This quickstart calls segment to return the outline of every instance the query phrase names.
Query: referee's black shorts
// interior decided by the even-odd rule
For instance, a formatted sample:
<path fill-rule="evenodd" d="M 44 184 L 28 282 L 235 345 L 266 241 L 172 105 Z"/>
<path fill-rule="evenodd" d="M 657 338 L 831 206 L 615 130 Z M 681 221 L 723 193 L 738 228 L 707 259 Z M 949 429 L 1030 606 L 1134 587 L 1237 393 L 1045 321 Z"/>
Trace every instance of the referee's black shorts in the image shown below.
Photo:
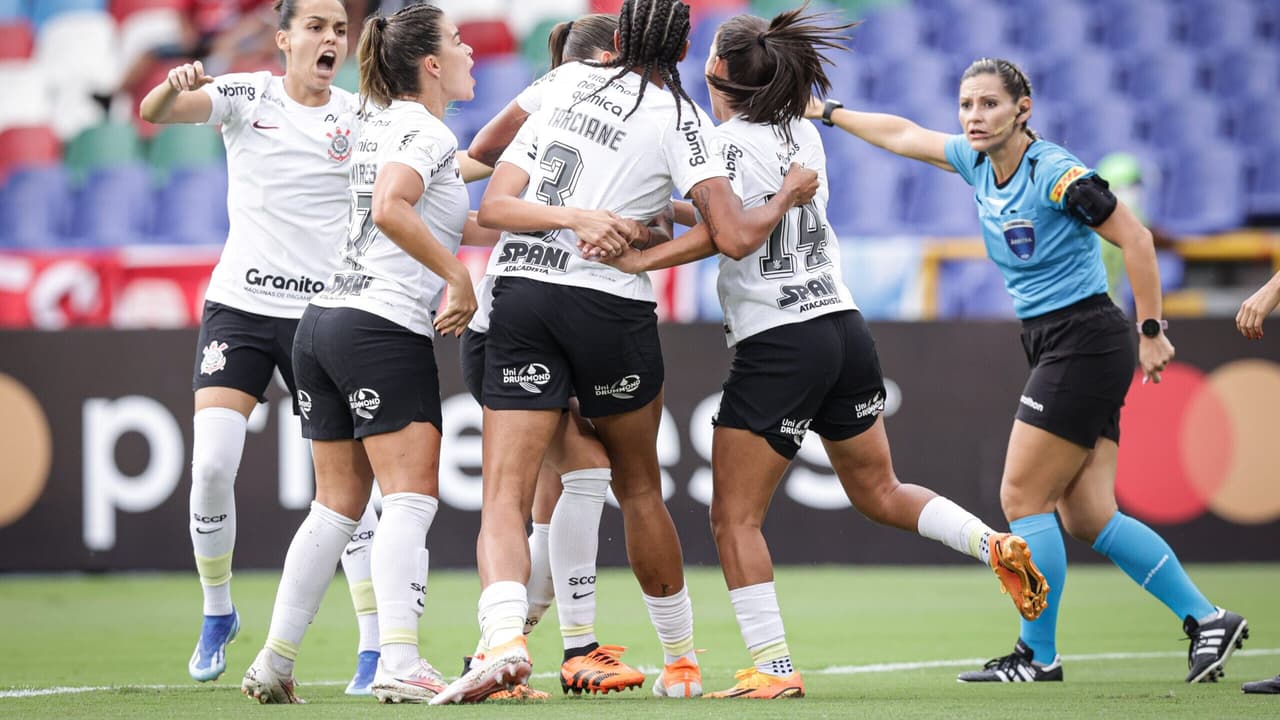
<path fill-rule="evenodd" d="M 1132 323 L 1103 293 L 1023 322 L 1021 340 L 1031 371 L 1020 400 L 1016 418 L 1086 448 L 1093 448 L 1099 436 L 1118 442 L 1120 411 L 1131 383 L 1137 361 L 1135 333 Z"/>

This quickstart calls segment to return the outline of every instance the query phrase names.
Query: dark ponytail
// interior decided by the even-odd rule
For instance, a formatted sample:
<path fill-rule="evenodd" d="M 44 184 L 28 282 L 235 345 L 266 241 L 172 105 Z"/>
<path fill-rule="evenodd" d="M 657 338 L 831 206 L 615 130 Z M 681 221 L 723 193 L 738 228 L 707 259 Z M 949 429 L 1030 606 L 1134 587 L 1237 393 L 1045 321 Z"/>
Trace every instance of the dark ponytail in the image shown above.
<path fill-rule="evenodd" d="M 376 105 L 385 107 L 394 99 L 407 95 L 415 95 L 419 93 L 417 65 L 420 59 L 440 52 L 442 41 L 440 22 L 444 14 L 437 6 L 421 3 L 407 6 L 388 18 L 380 15 L 371 16 L 365 20 L 358 48 L 359 68 L 359 89 L 366 105 L 371 101 Z"/>
<path fill-rule="evenodd" d="M 824 97 L 832 87 L 824 66 L 832 62 L 822 50 L 843 50 L 849 38 L 842 32 L 854 27 L 857 23 L 840 23 L 831 13 L 808 13 L 808 3 L 801 7 L 781 13 L 769 21 L 744 14 L 730 19 L 720 26 L 716 41 L 716 55 L 726 63 L 726 77 L 707 76 L 708 84 L 725 96 L 731 109 L 749 122 L 773 125 L 791 143 L 790 122 L 803 116 L 810 99 L 816 93 Z"/>
<path fill-rule="evenodd" d="M 1032 94 L 1032 86 L 1028 77 L 1020 67 L 1014 63 L 1005 59 L 997 58 L 981 58 L 976 60 L 966 69 L 961 78 L 961 82 L 975 76 L 983 74 L 992 74 L 1000 78 L 1003 87 L 1011 96 L 1015 103 L 1023 97 L 1031 98 Z M 1033 141 L 1040 139 L 1039 134 L 1030 128 L 1024 120 L 1022 124 L 1022 129 Z"/>
<path fill-rule="evenodd" d="M 616 16 L 604 14 L 590 14 L 576 20 L 562 22 L 553 27 L 548 37 L 548 47 L 553 70 L 565 62 L 591 60 L 599 53 L 614 50 L 613 38 L 618 26 Z"/>

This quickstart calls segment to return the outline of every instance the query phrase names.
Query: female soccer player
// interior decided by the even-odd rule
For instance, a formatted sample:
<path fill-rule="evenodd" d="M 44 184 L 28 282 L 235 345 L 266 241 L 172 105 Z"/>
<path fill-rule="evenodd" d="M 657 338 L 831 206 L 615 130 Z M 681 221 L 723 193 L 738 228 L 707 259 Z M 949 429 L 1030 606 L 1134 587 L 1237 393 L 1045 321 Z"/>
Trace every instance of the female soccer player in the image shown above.
<path fill-rule="evenodd" d="M 622 647 L 598 644 L 594 632 L 596 602 L 595 587 L 599 524 L 611 475 L 605 450 L 571 401 L 570 411 L 564 415 L 537 477 L 532 510 L 533 527 L 529 539 L 531 565 L 527 589 L 529 608 L 523 631 L 529 635 L 555 598 L 564 649 L 561 677 L 562 691 L 608 692 L 641 686 L 645 675 L 621 662 Z M 548 35 L 552 70 L 567 61 L 591 60 L 608 63 L 613 57 L 616 15 L 594 14 L 557 24 Z M 545 83 L 536 83 L 525 89 L 477 134 L 467 152 L 492 166 L 541 104 Z M 460 352 L 464 381 L 472 394 L 481 405 L 488 309 L 495 277 L 487 273 L 476 286 L 479 309 L 462 337 Z M 512 693 L 518 697 L 542 697 L 541 693 L 520 685 Z M 509 691 L 499 691 L 493 698 L 505 698 Z"/>
<path fill-rule="evenodd" d="M 177 67 L 141 101 L 141 117 L 154 123 L 204 123 L 220 125 L 228 156 L 230 232 L 207 291 L 193 381 L 195 405 L 189 529 L 204 596 L 202 632 L 188 666 L 191 677 L 200 681 L 214 680 L 226 670 L 225 648 L 241 625 L 229 591 L 236 530 L 234 483 L 244 446 L 247 417 L 263 396 L 277 368 L 297 403 L 291 357 L 295 328 L 307 302 L 333 271 L 347 211 L 346 188 L 358 107 L 355 96 L 331 84 L 347 53 L 347 13 L 338 0 L 276 0 L 279 22 L 276 41 L 284 55 L 286 70 L 282 77 L 265 72 L 206 76 L 199 61 Z M 371 590 L 360 580 L 368 575 L 366 555 L 354 540 L 349 570 L 361 631 L 361 662 L 367 669 L 378 642 Z M 369 511 L 359 534 L 371 533 L 377 518 Z M 352 688 L 359 693 L 371 674 L 358 672 Z"/>
<path fill-rule="evenodd" d="M 653 686 L 657 695 L 690 697 L 701 694 L 701 677 L 693 653 L 692 610 L 684 583 L 680 545 L 662 497 L 656 446 L 663 376 L 652 290 L 646 278 L 628 275 L 577 257 L 579 241 L 613 253 L 647 234 L 634 219 L 651 219 L 668 205 L 673 186 L 692 198 L 709 225 L 725 237 L 768 230 L 803 196 L 815 173 L 794 171 L 773 204 L 745 214 L 724 173 L 708 154 L 703 134 L 711 123 L 681 89 L 676 65 L 687 49 L 689 6 L 675 0 L 626 0 L 620 9 L 616 57 L 601 66 L 568 62 L 543 78 L 543 114 L 532 143 L 537 155 L 507 151 L 493 176 L 480 209 L 480 224 L 507 231 L 498 246 L 484 374 L 484 502 L 477 550 L 482 586 L 478 612 L 487 657 L 432 701 L 436 703 L 482 700 L 501 686 L 525 681 L 532 667 L 521 631 L 527 611 L 528 550 L 523 531 L 537 469 L 528 459 L 543 457 L 572 394 L 577 396 L 582 416 L 591 419 L 610 459 L 613 489 L 623 511 L 629 557 L 664 650 L 666 666 Z"/>
<path fill-rule="evenodd" d="M 366 20 L 360 44 L 360 94 L 381 109 L 365 120 L 352 165 L 350 226 L 341 268 L 305 309 L 293 345 L 304 436 L 312 440 L 317 496 L 286 557 L 266 644 L 244 676 L 242 691 L 262 702 L 296 702 L 292 667 L 306 628 L 315 615 L 342 549 L 368 499 L 375 473 L 383 494 L 383 512 L 371 551 L 372 580 L 379 614 L 381 655 L 371 690 L 381 702 L 423 702 L 444 687 L 441 675 L 419 655 L 417 641 L 427 563 L 425 539 L 437 509 L 441 406 L 432 341 L 433 332 L 461 334 L 476 307 L 467 269 L 455 256 L 468 216 L 468 197 L 456 162 L 457 140 L 441 121 L 449 103 L 473 98 L 471 50 L 438 7 L 422 4 Z M 447 286 L 447 302 L 437 315 L 440 298 Z"/>
<path fill-rule="evenodd" d="M 1057 616 L 1066 574 L 1066 557 L 1055 509 L 1070 535 L 1093 546 L 1175 613 L 1191 641 L 1187 682 L 1211 681 L 1247 635 L 1247 622 L 1238 614 L 1215 607 L 1192 582 L 1165 541 L 1150 528 L 1118 511 L 1114 490 L 1119 434 L 1119 413 L 1133 376 L 1135 327 L 1106 296 L 1106 278 L 1095 233 L 1121 248 L 1137 309 L 1138 355 L 1144 380 L 1155 382 L 1175 354 L 1161 318 L 1160 284 L 1151 234 L 1094 173 L 1062 147 L 1041 139 L 1026 126 L 1032 112 L 1031 84 L 1019 67 L 1003 59 L 983 58 L 972 63 L 962 76 L 959 91 L 959 118 L 964 134 L 953 135 L 927 130 L 900 116 L 850 111 L 833 100 L 811 105 L 808 113 L 882 148 L 957 173 L 973 187 L 987 253 L 1000 269 L 1023 327 L 1022 344 L 1032 371 L 1020 398 L 1010 438 L 1001 489 L 1001 504 L 1012 530 L 1025 538 L 1051 589 L 1047 610 L 1035 621 L 1024 620 L 1013 654 L 990 661 L 983 670 L 960 674 L 960 681 L 1058 681 L 1063 677 L 1056 645 Z"/>
<path fill-rule="evenodd" d="M 732 603 L 754 666 L 736 674 L 736 685 L 710 697 L 768 699 L 803 697 L 805 684 L 791 661 L 775 590 L 771 558 L 761 528 L 774 492 L 809 429 L 818 433 L 852 506 L 872 520 L 932 538 L 991 565 L 1025 617 L 1034 617 L 1042 611 L 1047 590 L 1020 537 L 996 532 L 951 501 L 924 487 L 900 483 L 894 473 L 883 419 L 885 389 L 873 338 L 841 277 L 839 245 L 825 218 L 828 197 L 823 146 L 816 129 L 801 120 L 812 92 L 829 90 L 823 50 L 839 49 L 847 25 L 828 24 L 802 7 L 767 20 L 742 14 L 721 24 L 708 56 L 707 75 L 714 114 L 721 123 L 715 144 L 745 205 L 757 207 L 778 191 L 780 170 L 793 161 L 818 170 L 822 186 L 815 201 L 792 211 L 776 228 L 736 242 L 716 242 L 700 227 L 676 240 L 643 253 L 632 251 L 610 262 L 632 271 L 650 270 L 721 253 L 718 284 L 733 361 L 714 425 L 711 524 Z"/>

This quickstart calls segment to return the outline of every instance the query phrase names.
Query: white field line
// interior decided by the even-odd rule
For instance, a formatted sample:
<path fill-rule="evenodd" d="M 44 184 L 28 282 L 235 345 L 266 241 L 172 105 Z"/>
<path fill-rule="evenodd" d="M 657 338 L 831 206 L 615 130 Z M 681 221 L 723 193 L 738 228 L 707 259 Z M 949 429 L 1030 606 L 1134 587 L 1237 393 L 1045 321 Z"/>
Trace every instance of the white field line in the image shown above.
<path fill-rule="evenodd" d="M 961 659 L 835 666 L 807 672 L 819 675 L 847 675 L 894 672 L 941 668 L 969 667 L 983 664 L 987 658 L 967 658 Z M 65 695 L 126 690 L 190 690 L 201 686 L 193 684 L 141 684 L 133 685 L 77 686 L 63 686 L 42 688 L 11 688 L 0 690 L 0 699 L 24 698 L 55 695 Z M 1185 658 L 1185 652 L 1164 651 L 1160 652 L 1125 652 L 1067 655 L 1062 657 L 1063 663 L 1148 659 Z M 1280 656 L 1280 648 L 1238 650 L 1235 656 Z M 298 682 L 299 687 L 345 686 L 348 681 L 344 680 Z M 558 677 L 558 673 L 536 673 L 533 678 L 545 679 Z M 648 675 L 656 674 L 658 669 L 654 667 L 637 667 Z"/>

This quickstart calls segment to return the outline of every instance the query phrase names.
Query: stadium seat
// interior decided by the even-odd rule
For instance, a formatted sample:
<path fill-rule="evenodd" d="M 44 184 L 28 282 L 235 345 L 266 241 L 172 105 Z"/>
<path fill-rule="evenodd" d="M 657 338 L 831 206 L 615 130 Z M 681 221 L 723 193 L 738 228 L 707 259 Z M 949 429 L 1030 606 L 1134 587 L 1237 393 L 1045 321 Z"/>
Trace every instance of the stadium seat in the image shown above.
<path fill-rule="evenodd" d="M 1125 56 L 1121 61 L 1122 88 L 1128 96 L 1136 100 L 1145 102 L 1176 99 L 1187 96 L 1204 87 L 1198 55 L 1171 45 L 1162 49 L 1134 53 Z"/>
<path fill-rule="evenodd" d="M 605 13 L 618 15 L 623 0 L 589 0 L 588 7 L 588 12 L 595 13 Z"/>
<path fill-rule="evenodd" d="M 883 235 L 899 233 L 902 227 L 901 213 L 905 186 L 903 179 L 909 163 L 877 149 L 863 150 L 847 153 L 832 153 L 829 147 L 827 157 L 827 169 L 831 200 L 827 209 L 828 220 L 834 226 L 848 229 L 852 234 Z"/>
<path fill-rule="evenodd" d="M 183 20 L 180 12 L 174 8 L 164 7 L 157 7 L 133 12 L 120 22 L 119 30 L 121 67 L 128 68 L 142 56 L 158 47 L 175 45 L 183 33 Z"/>
<path fill-rule="evenodd" d="M 907 197 L 905 203 L 904 221 L 911 232 L 925 235 L 946 236 L 972 236 L 979 232 L 973 189 L 955 174 L 942 171 L 931 165 L 916 163 L 909 178 Z"/>
<path fill-rule="evenodd" d="M 911 56 L 892 58 L 880 57 L 871 62 L 869 72 L 870 84 L 869 101 L 889 107 L 919 107 L 944 100 L 953 103 L 956 96 L 956 82 L 962 69 L 953 67 L 943 57 L 936 54 L 920 51 Z"/>
<path fill-rule="evenodd" d="M 922 15 L 908 4 L 872 12 L 853 32 L 853 47 L 864 55 L 874 57 L 906 57 L 919 52 L 928 38 L 928 28 Z"/>
<path fill-rule="evenodd" d="M 491 117 L 499 111 L 533 80 L 533 74 L 521 56 L 514 54 L 486 58 L 476 63 L 472 70 L 472 74 L 476 81 L 477 93 L 474 101 L 467 104 L 467 113 L 486 114 Z"/>
<path fill-rule="evenodd" d="M 15 19 L 13 20 L 0 20 L 0 61 L 19 60 L 25 60 L 31 56 L 34 40 L 30 24 L 25 19 Z"/>
<path fill-rule="evenodd" d="M 510 4 L 509 0 L 435 0 L 431 3 L 440 6 L 450 20 L 456 24 L 477 20 L 482 21 L 500 19 L 504 17 Z M 463 41 L 470 43 L 464 34 Z M 570 1 L 570 5 L 578 3 Z"/>
<path fill-rule="evenodd" d="M 81 182 L 90 172 L 99 168 L 125 165 L 143 161 L 141 143 L 133 126 L 126 123 L 106 123 L 88 129 L 76 136 L 66 148 L 65 155 L 65 164 L 74 182 Z"/>
<path fill-rule="evenodd" d="M 39 27 L 34 58 L 56 92 L 91 93 L 95 92 L 108 93 L 115 91 L 121 74 L 118 44 L 115 22 L 108 13 L 98 11 L 78 11 L 57 15 Z"/>
<path fill-rule="evenodd" d="M 1088 155 L 1101 156 L 1107 152 L 1128 149 L 1142 143 L 1136 133 L 1138 123 L 1133 105 L 1113 96 L 1109 96 L 1103 100 L 1090 102 L 1082 100 L 1077 104 L 1068 104 L 1069 114 L 1059 114 L 1059 121 L 1054 123 L 1051 133 L 1046 131 L 1046 139 L 1062 145 L 1088 163 Z M 1033 125 L 1037 119 L 1033 111 Z"/>
<path fill-rule="evenodd" d="M 711 112 L 709 89 L 705 80 L 706 56 L 702 53 L 695 53 L 691 48 L 685 59 L 678 64 L 682 87 L 699 106 L 707 112 Z"/>
<path fill-rule="evenodd" d="M 358 93 L 359 79 L 359 72 L 358 63 L 355 58 L 348 58 L 339 68 L 335 76 L 333 83 L 335 86 L 353 93 Z"/>
<path fill-rule="evenodd" d="M 1102 43 L 1114 51 L 1126 52 L 1157 51 L 1170 45 L 1176 34 L 1176 19 L 1171 3 L 1148 0 L 1113 0 L 1106 2 L 1095 2 L 1090 4 L 1095 25 L 1100 28 Z"/>
<path fill-rule="evenodd" d="M 552 28 L 563 20 L 571 19 L 557 16 L 543 19 L 521 37 L 519 52 L 535 76 L 540 76 L 550 69 L 550 55 L 548 45 L 548 37 Z"/>
<path fill-rule="evenodd" d="M 1089 52 L 1094 50 L 1089 45 L 1091 34 L 1091 16 L 1087 8 L 1068 0 L 1053 1 L 1014 6 L 1011 10 L 1014 19 L 1012 36 L 1016 46 L 1028 51 L 1056 55 L 1074 52 Z"/>
<path fill-rule="evenodd" d="M 4 182 L 9 173 L 19 168 L 60 164 L 61 158 L 61 144 L 52 131 L 46 126 L 16 127 L 0 131 L 0 185 Z"/>
<path fill-rule="evenodd" d="M 459 23 L 459 32 L 465 43 L 472 47 L 475 60 L 513 53 L 517 47 L 515 38 L 507 24 L 501 18 L 491 20 L 475 20 Z"/>
<path fill-rule="evenodd" d="M 940 264 L 936 296 L 936 310 L 938 319 L 997 319 L 1013 317 L 1013 305 L 999 270 L 994 264 L 986 259 L 946 261 Z"/>
<path fill-rule="evenodd" d="M 557 21 L 577 18 L 589 12 L 586 1 L 566 2 L 562 0 L 523 0 L 518 3 L 510 3 L 503 16 L 512 31 L 521 43 L 540 39 L 545 48 L 548 29 Z"/>
<path fill-rule="evenodd" d="M 48 20 L 63 14 L 75 12 L 104 12 L 106 8 L 106 0 L 30 0 L 30 19 L 39 31 Z"/>
<path fill-rule="evenodd" d="M 224 165 L 225 149 L 219 133 L 211 127 L 203 125 L 177 124 L 166 126 L 152 138 L 147 149 L 147 160 L 158 184 L 165 182 L 172 171 L 179 168 L 218 166 Z"/>
<path fill-rule="evenodd" d="M 1246 98 L 1274 98 L 1280 95 L 1280 43 L 1271 48 L 1259 43 L 1253 46 L 1242 48 L 1228 48 L 1207 54 L 1208 82 L 1210 91 L 1217 97 L 1234 103 Z"/>
<path fill-rule="evenodd" d="M 1276 122 L 1280 115 L 1280 98 L 1273 95 L 1233 103 L 1228 110 L 1228 128 L 1233 141 L 1242 147 L 1249 148 L 1280 146 L 1280 122 Z"/>
<path fill-rule="evenodd" d="M 227 192 L 227 174 L 224 166 L 177 168 L 156 196 L 155 215 L 152 235 L 174 243 L 191 244 L 221 243 L 225 241 L 229 223 L 225 199 Z"/>
<path fill-rule="evenodd" d="M 1219 104 L 1209 97 L 1201 94 L 1194 94 L 1178 99 L 1144 106 L 1139 125 L 1139 138 L 1153 145 L 1172 148 L 1200 144 L 1216 139 L 1225 134 L 1226 124 L 1219 109 Z"/>
<path fill-rule="evenodd" d="M 4 88 L 5 98 L 4 102 L 0 102 L 0 131 L 7 127 L 45 125 L 50 121 L 52 114 L 52 107 L 48 84 L 40 69 L 33 63 L 25 61 L 0 62 L 0 88 Z"/>
<path fill-rule="evenodd" d="M 1246 204 L 1249 214 L 1268 217 L 1273 221 L 1280 213 L 1280 142 L 1251 154 L 1246 192 L 1247 196 Z"/>
<path fill-rule="evenodd" d="M 179 13 L 187 12 L 193 4 L 190 0 L 108 0 L 109 11 L 118 23 L 124 24 L 126 20 L 136 13 L 161 9 Z"/>
<path fill-rule="evenodd" d="M 1161 203 L 1163 210 L 1159 217 L 1152 218 L 1154 223 L 1177 234 L 1204 234 L 1234 229 L 1243 225 L 1246 217 L 1245 184 L 1245 172 L 1240 153 L 1232 146 L 1219 144 L 1202 144 L 1166 154 L 1162 162 L 1165 176 Z"/>
<path fill-rule="evenodd" d="M 1181 40 L 1189 47 L 1202 50 L 1210 48 L 1232 48 L 1243 49 L 1256 43 L 1259 29 L 1255 15 L 1255 5 L 1248 0 L 1183 0 L 1175 6 L 1180 15 Z"/>
<path fill-rule="evenodd" d="M 1058 55 L 1040 56 L 1033 69 L 1026 68 L 1033 87 L 1033 98 L 1046 98 L 1059 103 L 1101 102 L 1106 101 L 1125 102 L 1119 98 L 1112 100 L 1117 84 L 1118 69 L 1110 54 L 1096 50 L 1087 52 L 1068 52 Z"/>
<path fill-rule="evenodd" d="M 731 9 L 720 9 L 707 12 L 691 20 L 691 29 L 689 34 L 690 54 L 696 54 L 704 57 L 708 54 L 718 28 L 723 22 L 741 13 Z"/>
<path fill-rule="evenodd" d="M 940 51 L 966 58 L 965 65 L 978 57 L 1002 57 L 1006 55 L 1010 41 L 1011 15 L 1006 9 L 986 0 L 971 0 L 955 6 L 951 12 L 934 13 L 929 16 L 929 45 Z"/>
<path fill-rule="evenodd" d="M 122 245 L 137 239 L 150 227 L 153 210 L 152 178 L 148 167 L 139 163 L 103 167 L 90 172 L 76 197 L 71 216 L 70 236 L 79 240 L 81 245 L 91 247 Z"/>
<path fill-rule="evenodd" d="M 0 246 L 22 249 L 56 248 L 65 230 L 70 203 L 67 179 L 62 167 L 53 165 L 44 167 L 23 168 L 15 170 L 0 189 Z"/>

